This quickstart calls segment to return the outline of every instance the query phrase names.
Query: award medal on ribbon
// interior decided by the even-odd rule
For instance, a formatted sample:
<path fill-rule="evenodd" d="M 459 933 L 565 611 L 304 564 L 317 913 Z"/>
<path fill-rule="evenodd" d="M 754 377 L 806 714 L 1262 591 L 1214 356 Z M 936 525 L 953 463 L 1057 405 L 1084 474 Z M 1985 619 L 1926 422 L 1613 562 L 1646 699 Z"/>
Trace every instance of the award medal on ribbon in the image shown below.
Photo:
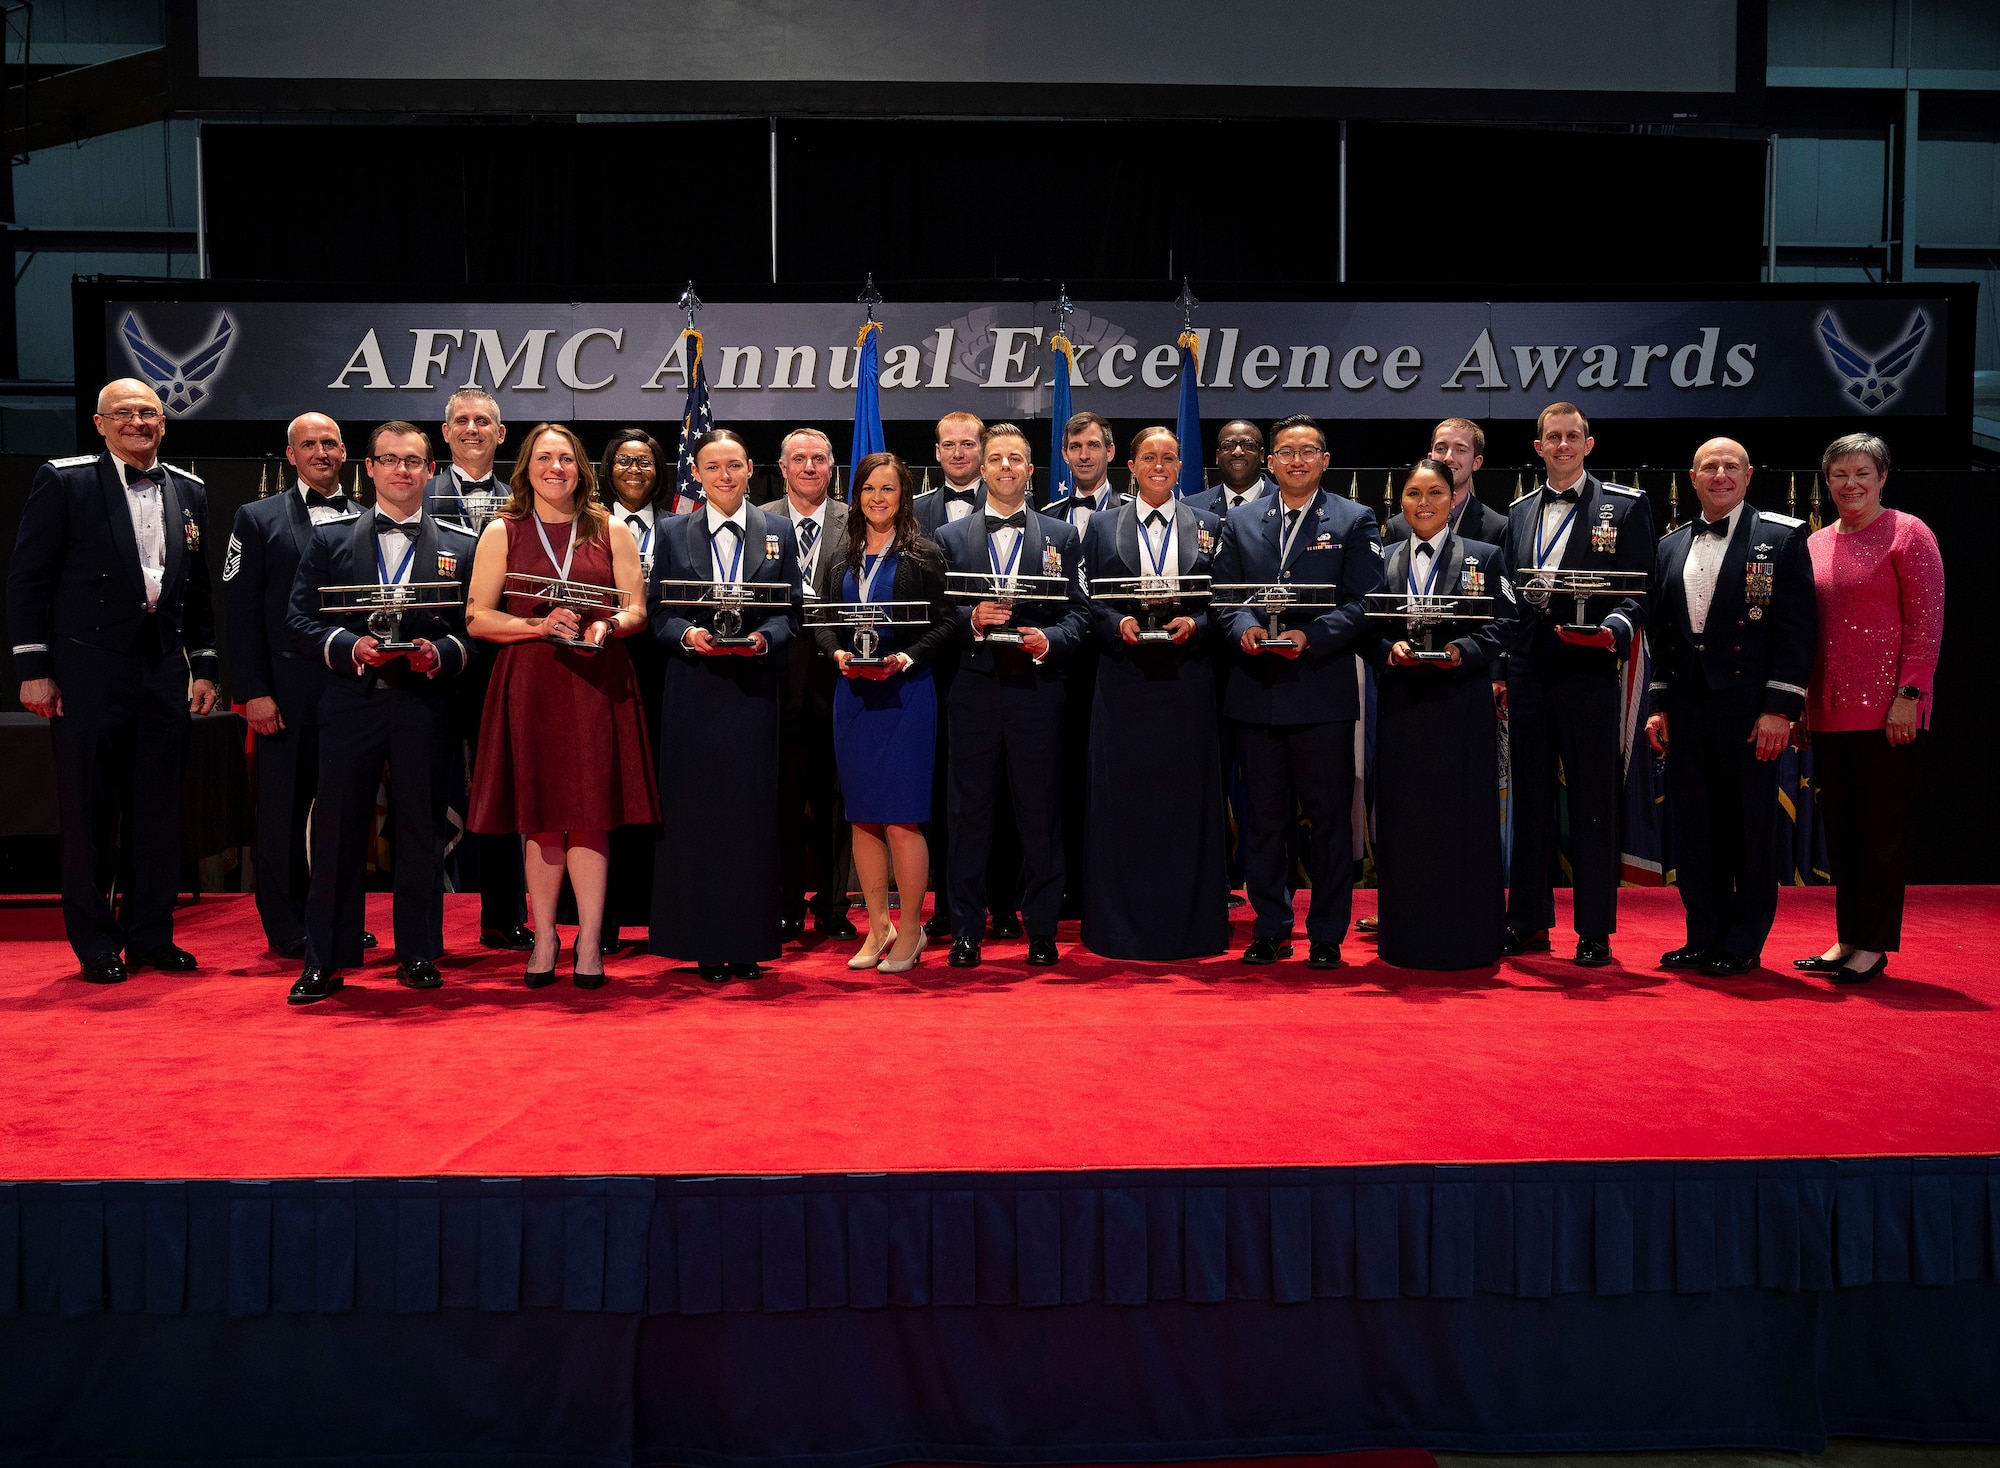
<path fill-rule="evenodd" d="M 1479 597 L 1484 595 L 1485 573 L 1478 570 L 1479 563 L 1476 557 L 1467 556 L 1464 561 L 1463 588 L 1466 596 Z"/>
<path fill-rule="evenodd" d="M 200 526 L 195 522 L 191 510 L 184 508 L 184 538 L 187 549 L 191 552 L 199 553 L 201 542 Z"/>
<path fill-rule="evenodd" d="M 1045 545 L 1043 556 L 1044 576 L 1059 576 L 1063 575 L 1060 553 L 1053 545 Z"/>
<path fill-rule="evenodd" d="M 1598 523 L 1591 530 L 1591 547 L 1593 551 L 1607 554 L 1615 553 L 1618 532 L 1616 526 L 1611 523 L 1613 508 L 1608 502 L 1600 506 Z"/>
<path fill-rule="evenodd" d="M 777 559 L 780 554 L 780 538 L 775 534 L 768 534 L 765 543 L 765 555 L 767 559 Z"/>
<path fill-rule="evenodd" d="M 1761 544 L 1754 548 L 1754 559 L 1746 564 L 1745 600 L 1749 603 L 1748 614 L 1751 620 L 1761 620 L 1764 607 L 1769 605 L 1772 594 L 1775 568 L 1768 558 L 1772 547 L 1768 544 Z"/>
<path fill-rule="evenodd" d="M 1197 544 L 1199 553 L 1204 556 L 1212 554 L 1214 543 L 1214 537 L 1208 529 L 1201 527 L 1197 527 Z"/>
<path fill-rule="evenodd" d="M 455 554 L 440 552 L 437 557 L 437 573 L 440 578 L 455 579 L 457 562 Z"/>

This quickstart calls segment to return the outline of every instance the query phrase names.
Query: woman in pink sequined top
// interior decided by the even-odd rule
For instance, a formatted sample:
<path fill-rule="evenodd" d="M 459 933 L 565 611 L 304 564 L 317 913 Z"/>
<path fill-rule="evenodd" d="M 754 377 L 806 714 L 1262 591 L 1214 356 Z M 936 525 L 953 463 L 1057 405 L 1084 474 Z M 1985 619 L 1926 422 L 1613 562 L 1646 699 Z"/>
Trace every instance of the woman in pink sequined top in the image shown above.
<path fill-rule="evenodd" d="M 1873 435 L 1853 433 L 1830 444 L 1821 467 L 1840 520 L 1809 539 L 1822 638 L 1808 698 L 1807 714 L 1836 897 L 1837 941 L 1821 955 L 1795 961 L 1798 969 L 1826 974 L 1834 983 L 1862 983 L 1885 971 L 1888 953 L 1898 948 L 1912 837 L 1911 810 L 1920 774 L 1943 622 L 1944 576 L 1937 541 L 1923 522 L 1881 504 L 1890 461 L 1887 446 Z"/>

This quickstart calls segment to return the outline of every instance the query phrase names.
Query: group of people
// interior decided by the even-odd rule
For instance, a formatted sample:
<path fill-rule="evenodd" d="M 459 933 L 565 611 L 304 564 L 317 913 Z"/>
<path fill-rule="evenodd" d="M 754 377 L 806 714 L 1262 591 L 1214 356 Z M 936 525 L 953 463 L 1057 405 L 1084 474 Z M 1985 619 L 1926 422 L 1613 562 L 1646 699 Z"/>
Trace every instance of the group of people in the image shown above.
<path fill-rule="evenodd" d="M 1700 445 L 1690 469 L 1702 514 L 1660 541 L 1644 496 L 1591 475 L 1585 413 L 1556 402 L 1536 422 L 1546 480 L 1500 515 L 1473 493 L 1485 434 L 1466 418 L 1438 423 L 1389 523 L 1325 486 L 1327 437 L 1309 416 L 1222 426 L 1214 490 L 1178 496 L 1184 447 L 1167 427 L 1142 428 L 1125 449 L 1130 492 L 1112 489 L 1113 429 L 1088 411 L 1062 427 L 1071 491 L 1038 509 L 1025 432 L 954 411 L 936 425 L 941 487 L 921 494 L 897 455 L 864 456 L 842 504 L 827 436 L 799 428 L 779 448 L 784 494 L 752 506 L 750 451 L 728 428 L 689 445 L 699 499 L 678 505 L 662 447 L 641 429 L 616 433 L 596 465 L 566 425 L 532 427 L 503 486 L 493 468 L 508 431 L 490 394 L 466 388 L 447 404 L 442 470 L 428 432 L 404 421 L 377 425 L 364 446 L 371 504 L 340 493 L 347 450 L 333 418 L 309 412 L 287 432 L 296 483 L 237 512 L 223 563 L 232 688 L 256 735 L 256 900 L 273 952 L 303 961 L 291 1003 L 325 1000 L 362 961 L 367 857 L 385 767 L 391 804 L 395 977 L 415 990 L 439 987 L 449 806 L 460 787 L 479 857 L 483 943 L 524 952 L 528 987 L 556 982 L 565 895 L 573 907 L 572 981 L 594 989 L 623 926 L 714 982 L 753 978 L 812 922 L 822 937 L 860 940 L 849 967 L 902 973 L 946 938 L 952 967 L 978 966 L 986 940 L 1025 939 L 1027 964 L 1058 963 L 1057 922 L 1073 914 L 1091 952 L 1143 962 L 1215 956 L 1230 942 L 1227 789 L 1241 778 L 1241 879 L 1254 919 L 1244 963 L 1294 957 L 1295 886 L 1308 886 L 1305 964 L 1334 969 L 1351 924 L 1357 726 L 1374 679 L 1380 954 L 1394 965 L 1458 970 L 1552 948 L 1558 795 L 1565 796 L 1578 965 L 1610 963 L 1620 865 L 1621 665 L 1650 637 L 1653 711 L 1644 734 L 1662 755 L 1688 940 L 1660 962 L 1722 978 L 1756 968 L 1777 907 L 1777 756 L 1809 728 L 1839 897 L 1836 942 L 1797 967 L 1862 983 L 1898 948 L 1910 820 L 1942 622 L 1942 562 L 1926 526 L 1882 504 L 1889 450 L 1867 433 L 1836 439 L 1821 465 L 1841 522 L 1820 532 L 1748 505 L 1749 454 L 1725 437 Z M 99 395 L 100 454 L 50 462 L 33 482 L 9 574 L 8 607 L 23 706 L 52 720 L 61 795 L 64 921 L 87 981 L 198 966 L 173 940 L 180 756 L 189 722 L 220 694 L 202 482 L 158 459 L 166 421 L 150 387 L 121 379 Z M 413 588 L 393 625 L 355 614 L 353 591 Z M 114 910 L 105 873 L 120 811 L 133 874 Z M 1512 851 L 1504 861 L 1498 782 L 1502 719 L 1511 749 Z M 848 918 L 850 863 L 867 909 L 865 933 Z M 1587 615 L 1570 592 L 1579 580 L 1599 588 Z"/>

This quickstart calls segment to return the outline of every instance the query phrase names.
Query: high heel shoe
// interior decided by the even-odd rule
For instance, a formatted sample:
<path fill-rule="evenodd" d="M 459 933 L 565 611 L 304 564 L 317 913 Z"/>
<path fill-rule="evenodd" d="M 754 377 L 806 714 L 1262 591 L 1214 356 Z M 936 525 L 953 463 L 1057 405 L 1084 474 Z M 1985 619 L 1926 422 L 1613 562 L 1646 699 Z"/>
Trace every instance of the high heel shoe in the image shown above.
<path fill-rule="evenodd" d="M 552 985 L 557 981 L 555 962 L 560 958 L 561 946 L 559 935 L 555 942 L 555 954 L 548 969 L 544 971 L 530 969 L 524 970 L 524 983 L 530 989 L 538 989 Z"/>
<path fill-rule="evenodd" d="M 604 968 L 605 957 L 601 949 L 598 958 L 599 967 L 595 973 L 585 972 L 578 967 L 576 949 L 572 947 L 572 977 L 575 988 L 586 990 L 595 990 L 603 987 L 608 979 Z"/>
<path fill-rule="evenodd" d="M 928 941 L 928 933 L 920 930 L 918 945 L 907 959 L 899 961 L 884 956 L 879 960 L 878 971 L 884 973 L 899 973 L 908 971 L 917 966 L 921 955 Z"/>
<path fill-rule="evenodd" d="M 1827 975 L 1834 984 L 1855 985 L 1866 983 L 1885 972 L 1888 961 L 1888 955 L 1885 951 L 1872 965 L 1865 969 L 1858 969 L 1842 964 Z"/>
<path fill-rule="evenodd" d="M 864 970 L 876 968 L 889 948 L 898 938 L 898 929 L 893 924 L 887 937 L 872 953 L 863 950 L 858 952 L 847 961 L 847 967 L 852 970 Z"/>

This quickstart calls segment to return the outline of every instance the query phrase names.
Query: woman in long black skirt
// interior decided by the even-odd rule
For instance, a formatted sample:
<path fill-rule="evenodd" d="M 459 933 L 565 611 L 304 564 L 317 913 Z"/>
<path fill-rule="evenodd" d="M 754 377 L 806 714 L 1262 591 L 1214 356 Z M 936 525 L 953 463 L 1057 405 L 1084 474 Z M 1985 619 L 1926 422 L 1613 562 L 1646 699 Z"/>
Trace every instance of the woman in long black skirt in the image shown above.
<path fill-rule="evenodd" d="M 1422 639 L 1394 633 L 1374 639 L 1364 654 L 1378 672 L 1376 794 L 1381 959 L 1399 967 L 1447 971 L 1495 963 L 1504 921 L 1504 875 L 1498 793 L 1497 717 L 1490 668 L 1513 618 L 1514 594 L 1503 578 L 1499 547 L 1460 538 L 1449 525 L 1453 491 L 1450 466 L 1425 458 L 1406 477 L 1400 506 L 1412 533 L 1388 555 L 1386 591 L 1423 596 L 1488 597 L 1468 608 L 1492 612 L 1493 622 L 1448 624 L 1450 663 L 1421 662 L 1413 656 Z"/>

